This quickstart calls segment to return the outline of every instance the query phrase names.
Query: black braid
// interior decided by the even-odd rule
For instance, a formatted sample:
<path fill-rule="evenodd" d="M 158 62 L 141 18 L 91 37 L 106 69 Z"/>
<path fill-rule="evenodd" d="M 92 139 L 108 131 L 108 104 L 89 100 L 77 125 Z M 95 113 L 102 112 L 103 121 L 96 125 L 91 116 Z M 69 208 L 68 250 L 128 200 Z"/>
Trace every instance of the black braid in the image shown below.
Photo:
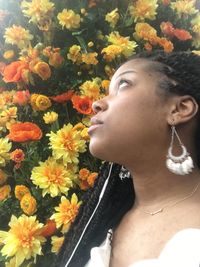
<path fill-rule="evenodd" d="M 119 180 L 119 175 L 121 166 L 115 163 L 113 169 L 108 185 L 101 203 L 82 240 L 69 266 L 72 267 L 83 267 L 87 262 L 89 258 L 90 250 L 92 247 L 100 245 L 105 238 L 108 229 L 113 228 L 118 224 L 124 215 L 134 204 L 134 192 L 132 179 Z M 163 52 L 157 51 L 154 53 L 142 53 L 137 55 L 130 59 L 139 58 L 148 60 L 152 69 L 159 72 L 165 76 L 160 83 L 160 88 L 167 93 L 174 93 L 180 95 L 188 94 L 194 97 L 200 106 L 200 57 L 191 52 L 176 52 L 167 54 Z M 109 163 L 104 163 L 94 186 L 84 197 L 83 204 L 75 221 L 66 235 L 65 240 L 55 265 L 57 267 L 64 267 L 72 252 L 76 244 L 98 201 L 99 196 L 109 171 Z M 200 138 L 198 138 L 200 131 L 200 122 L 196 134 L 196 141 L 198 161 L 200 167 Z M 150 64 L 153 60 L 154 64 Z"/>

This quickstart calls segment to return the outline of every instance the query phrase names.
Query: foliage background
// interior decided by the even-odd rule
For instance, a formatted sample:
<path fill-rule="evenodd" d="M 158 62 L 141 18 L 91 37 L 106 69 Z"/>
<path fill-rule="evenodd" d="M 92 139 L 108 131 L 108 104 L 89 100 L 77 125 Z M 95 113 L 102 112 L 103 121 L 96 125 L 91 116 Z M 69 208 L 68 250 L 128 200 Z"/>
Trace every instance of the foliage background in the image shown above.
<path fill-rule="evenodd" d="M 192 0 L 181 0 L 177 1 L 163 0 L 126 1 L 122 0 L 62 0 L 58 1 L 38 0 L 27 1 L 13 0 L 0 0 L 0 149 L 0 243 L 1 249 L 0 266 L 48 266 L 56 255 L 66 229 L 72 223 L 78 211 L 79 201 L 87 189 L 93 185 L 101 162 L 93 158 L 88 151 L 88 144 L 89 138 L 87 132 L 92 114 L 91 107 L 92 102 L 107 94 L 109 82 L 116 67 L 128 57 L 143 50 L 163 49 L 167 52 L 181 50 L 192 50 L 199 55 L 200 41 L 200 25 L 199 2 Z M 23 233 L 19 234 L 10 230 L 15 227 L 19 230 L 20 226 L 19 219 L 28 220 L 36 215 L 33 223 L 39 227 L 40 231 L 36 236 L 40 242 L 38 247 L 34 250 L 30 238 L 37 234 L 30 231 L 26 237 L 29 245 L 22 243 Z M 22 139 L 13 139 L 13 125 L 26 122 L 33 123 L 40 128 L 42 135 L 37 138 L 30 137 L 25 140 L 24 130 L 17 126 L 21 131 Z M 65 190 L 61 190 L 52 175 L 44 173 L 51 167 L 44 165 L 50 156 L 52 160 L 53 172 L 60 169 L 60 163 L 67 172 L 67 179 L 62 168 L 60 179 Z M 22 204 L 22 198 L 27 193 L 31 198 L 28 203 Z M 66 206 L 59 210 L 54 209 L 60 205 L 64 196 Z M 22 256 L 18 254 L 22 245 L 28 249 Z M 46 175 L 47 191 L 44 195 L 44 183 L 42 178 Z M 58 147 L 68 141 L 61 154 Z M 51 237 L 62 237 L 56 245 Z M 10 244 L 15 243 L 12 253 L 6 244 Z M 33 169 L 39 172 L 34 181 Z M 11 215 L 16 216 L 16 221 L 11 223 Z M 63 155 L 69 152 L 73 154 L 71 158 Z M 22 3 L 29 3 L 29 8 L 25 8 Z M 57 15 L 66 10 L 62 18 Z M 42 165 L 41 171 L 34 169 Z M 42 101 L 35 101 L 39 95 Z M 41 241 L 40 237 L 45 237 L 45 241 Z M 18 187 L 22 185 L 27 189 Z M 29 13 L 23 11 L 29 9 Z M 63 134 L 59 134 L 60 129 Z M 21 194 L 20 199 L 17 194 Z"/>

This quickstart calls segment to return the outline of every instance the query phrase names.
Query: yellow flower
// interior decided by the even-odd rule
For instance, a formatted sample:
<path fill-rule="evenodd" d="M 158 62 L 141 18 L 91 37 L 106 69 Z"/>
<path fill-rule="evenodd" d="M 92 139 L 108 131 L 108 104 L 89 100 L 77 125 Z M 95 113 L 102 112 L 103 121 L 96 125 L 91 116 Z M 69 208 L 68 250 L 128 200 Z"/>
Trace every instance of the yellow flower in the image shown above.
<path fill-rule="evenodd" d="M 0 188 L 0 201 L 2 201 L 9 197 L 11 191 L 11 187 L 9 185 L 5 185 L 1 187 Z"/>
<path fill-rule="evenodd" d="M 10 229 L 8 232 L 4 231 L 0 231 L 0 240 L 4 245 L 1 251 L 3 256 L 15 258 L 15 267 L 19 266 L 23 263 L 25 259 L 27 260 L 33 257 L 35 260 L 37 255 L 42 255 L 42 247 L 41 247 L 46 240 L 41 234 L 41 230 L 43 225 L 36 220 L 36 216 L 29 216 L 23 215 L 18 218 L 12 215 L 10 223 L 9 222 Z"/>
<path fill-rule="evenodd" d="M 9 151 L 10 151 L 12 145 L 11 144 L 8 139 L 9 138 L 0 138 L 0 166 L 4 166 L 3 167 L 6 165 L 6 161 L 10 159 Z"/>
<path fill-rule="evenodd" d="M 33 37 L 30 33 L 29 30 L 27 30 L 20 26 L 13 25 L 12 27 L 8 28 L 6 28 L 4 38 L 5 38 L 5 42 L 9 44 L 16 45 L 21 49 L 27 47 L 32 39 L 33 39 Z"/>
<path fill-rule="evenodd" d="M 59 251 L 64 241 L 64 236 L 61 237 L 53 236 L 51 238 L 51 246 L 52 244 L 51 252 L 57 254 L 58 254 Z"/>
<path fill-rule="evenodd" d="M 85 141 L 81 139 L 80 131 L 74 130 L 73 131 L 73 126 L 69 123 L 55 133 L 53 131 L 52 133 L 46 135 L 50 136 L 50 146 L 53 151 L 53 155 L 57 160 L 62 159 L 64 163 L 64 164 L 69 163 L 76 163 L 76 165 L 79 161 L 78 159 L 79 153 L 82 153 L 86 151 L 86 146 Z"/>
<path fill-rule="evenodd" d="M 86 126 L 81 132 L 81 136 L 85 141 L 89 141 L 90 139 L 90 137 L 88 133 L 88 129 Z"/>
<path fill-rule="evenodd" d="M 69 189 L 73 186 L 73 179 L 74 181 L 76 175 L 74 173 L 61 163 L 57 163 L 54 158 L 50 157 L 44 162 L 40 162 L 39 165 L 41 166 L 34 167 L 32 171 L 31 179 L 33 183 L 37 186 L 42 189 L 42 194 L 44 197 L 47 193 L 51 195 L 51 197 L 55 197 L 61 194 L 61 193 L 66 194 L 67 194 Z"/>
<path fill-rule="evenodd" d="M 57 17 L 61 26 L 64 28 L 65 26 L 68 29 L 76 29 L 80 27 L 80 23 L 81 19 L 79 14 L 77 14 L 72 10 L 63 9 L 63 11 L 59 13 L 58 13 Z"/>
<path fill-rule="evenodd" d="M 105 55 L 103 56 L 105 60 L 110 62 L 111 61 L 117 57 L 117 56 L 121 55 L 122 51 L 122 48 L 120 46 L 116 45 L 110 45 L 108 46 L 103 49 L 102 49 L 101 53 Z"/>
<path fill-rule="evenodd" d="M 21 200 L 22 199 L 24 195 L 29 194 L 30 194 L 30 192 L 28 188 L 29 187 L 27 187 L 23 185 L 16 185 L 15 188 L 15 197 L 19 200 Z"/>
<path fill-rule="evenodd" d="M 0 185 L 3 185 L 6 181 L 8 176 L 1 168 L 0 170 Z"/>
<path fill-rule="evenodd" d="M 102 88 L 106 90 L 106 93 L 108 91 L 110 84 L 110 80 L 103 80 L 101 84 Z"/>
<path fill-rule="evenodd" d="M 98 64 L 98 60 L 95 58 L 99 55 L 95 52 L 93 53 L 83 53 L 82 56 L 82 61 L 83 63 L 95 65 Z"/>
<path fill-rule="evenodd" d="M 0 117 L 4 118 L 7 122 L 17 118 L 17 111 L 18 111 L 17 107 L 13 107 L 9 108 L 1 112 Z"/>
<path fill-rule="evenodd" d="M 82 123 L 80 122 L 76 124 L 73 128 L 73 130 L 82 131 L 85 127 L 86 126 Z"/>
<path fill-rule="evenodd" d="M 137 23 L 135 27 L 135 34 L 137 38 L 146 40 L 147 41 L 154 39 L 158 38 L 157 37 L 157 31 L 151 26 L 147 23 Z"/>
<path fill-rule="evenodd" d="M 67 55 L 68 59 L 69 59 L 74 63 L 80 64 L 82 61 L 82 57 L 80 51 L 81 51 L 81 47 L 77 45 L 74 45 L 70 47 L 69 52 Z"/>
<path fill-rule="evenodd" d="M 7 59 L 8 60 L 13 58 L 15 54 L 13 50 L 8 50 L 6 51 L 5 51 L 3 55 L 4 59 Z"/>
<path fill-rule="evenodd" d="M 192 52 L 195 54 L 200 56 L 200 50 L 193 50 Z"/>
<path fill-rule="evenodd" d="M 129 10 L 131 15 L 134 19 L 134 23 L 135 22 L 139 20 L 142 21 L 146 19 L 153 20 L 155 20 L 157 12 L 156 11 L 158 4 L 157 5 L 158 0 L 136 0 L 133 5 L 130 5 Z"/>
<path fill-rule="evenodd" d="M 50 100 L 47 96 L 39 94 L 34 94 L 32 95 L 31 96 L 31 105 L 34 110 L 37 110 L 44 111 L 50 107 L 52 106 L 50 105 L 52 105 Z"/>
<path fill-rule="evenodd" d="M 66 198 L 67 197 L 62 196 L 61 198 L 61 202 L 58 207 L 55 207 L 56 213 L 54 213 L 51 217 L 51 219 L 54 219 L 56 223 L 56 227 L 58 228 L 62 226 L 62 232 L 66 233 L 71 224 L 72 223 L 73 223 L 78 213 L 79 208 L 81 204 L 81 202 L 78 202 L 78 198 L 76 194 L 74 193 L 71 198 L 71 201 Z"/>
<path fill-rule="evenodd" d="M 107 36 L 109 42 L 120 47 L 122 49 L 122 53 L 125 57 L 129 57 L 130 56 L 135 52 L 135 47 L 136 49 L 137 45 L 135 41 L 129 41 L 130 37 L 124 37 L 119 34 L 119 32 L 115 31 L 113 32 L 111 32 L 109 36 Z"/>
<path fill-rule="evenodd" d="M 36 212 L 37 208 L 36 207 L 37 203 L 34 197 L 33 197 L 28 193 L 29 194 L 25 194 L 22 198 L 20 202 L 20 206 L 24 213 L 30 216 L 31 215 L 32 215 Z"/>
<path fill-rule="evenodd" d="M 174 2 L 171 2 L 171 6 L 172 10 L 176 11 L 179 17 L 180 17 L 185 14 L 185 15 L 189 16 L 187 15 L 192 15 L 197 13 L 198 12 L 199 12 L 195 7 L 196 0 L 178 0 Z"/>
<path fill-rule="evenodd" d="M 91 80 L 93 81 L 86 81 L 79 87 L 81 90 L 82 95 L 87 96 L 92 99 L 98 99 L 100 94 L 100 86 L 98 82 L 97 83 L 96 79 Z"/>
<path fill-rule="evenodd" d="M 30 2 L 26 1 L 22 1 L 21 5 L 22 11 L 26 17 L 30 18 L 29 22 L 32 22 L 40 25 L 41 24 L 43 23 L 44 24 L 52 17 L 54 8 L 54 4 L 48 0 L 33 0 Z"/>
<path fill-rule="evenodd" d="M 118 8 L 115 9 L 110 12 L 106 14 L 105 19 L 108 23 L 109 22 L 110 25 L 113 29 L 117 23 L 119 19 L 119 17 Z"/>
<path fill-rule="evenodd" d="M 57 113 L 52 111 L 53 112 L 48 112 L 44 114 L 43 118 L 46 124 L 50 124 L 54 122 L 58 119 L 58 114 Z"/>
<path fill-rule="evenodd" d="M 41 62 L 39 62 L 34 66 L 33 71 L 35 73 L 43 80 L 46 80 L 50 78 L 51 76 L 51 70 L 48 64 L 45 62 L 39 61 Z"/>

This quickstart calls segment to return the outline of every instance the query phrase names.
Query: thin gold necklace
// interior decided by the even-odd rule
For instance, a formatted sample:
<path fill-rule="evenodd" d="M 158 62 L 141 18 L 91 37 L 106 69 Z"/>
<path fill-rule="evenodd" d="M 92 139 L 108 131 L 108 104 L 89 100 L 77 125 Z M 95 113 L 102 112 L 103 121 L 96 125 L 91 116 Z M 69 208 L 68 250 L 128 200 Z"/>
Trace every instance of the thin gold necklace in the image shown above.
<path fill-rule="evenodd" d="M 150 212 L 150 211 L 143 210 L 143 209 L 141 210 L 142 212 L 147 214 L 152 215 L 152 216 L 157 214 L 163 212 L 163 210 L 170 207 L 170 208 L 184 201 L 189 198 L 190 198 L 194 195 L 198 188 L 200 183 L 200 180 L 196 186 L 195 184 L 195 186 L 190 194 L 189 194 L 183 198 L 178 200 L 174 203 L 172 204 L 168 204 L 165 206 L 155 211 Z"/>

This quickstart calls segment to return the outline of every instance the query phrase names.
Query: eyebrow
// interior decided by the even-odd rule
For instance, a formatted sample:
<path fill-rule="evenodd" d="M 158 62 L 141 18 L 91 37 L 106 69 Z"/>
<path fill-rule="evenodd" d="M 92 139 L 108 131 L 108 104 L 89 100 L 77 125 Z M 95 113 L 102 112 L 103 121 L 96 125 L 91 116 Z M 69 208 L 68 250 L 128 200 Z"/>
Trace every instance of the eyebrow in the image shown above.
<path fill-rule="evenodd" d="M 125 74 L 130 73 L 138 73 L 134 70 L 128 70 L 126 71 L 125 71 L 119 74 L 116 78 L 116 79 Z"/>

